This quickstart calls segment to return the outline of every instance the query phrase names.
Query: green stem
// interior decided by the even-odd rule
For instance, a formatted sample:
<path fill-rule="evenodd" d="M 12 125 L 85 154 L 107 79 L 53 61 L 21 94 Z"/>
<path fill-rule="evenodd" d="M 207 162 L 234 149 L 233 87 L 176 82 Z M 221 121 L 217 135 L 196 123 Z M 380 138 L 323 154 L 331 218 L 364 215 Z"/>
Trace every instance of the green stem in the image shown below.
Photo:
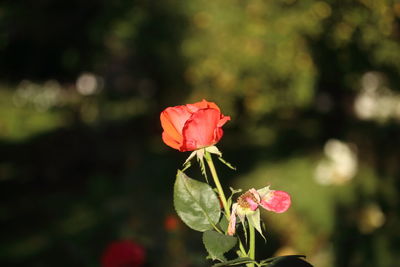
<path fill-rule="evenodd" d="M 218 192 L 220 198 L 222 202 L 225 212 L 226 216 L 229 222 L 230 212 L 229 207 L 228 207 L 226 198 L 219 180 L 215 167 L 213 163 L 212 158 L 210 153 L 206 151 L 204 157 L 205 158 L 208 165 Z"/>
<path fill-rule="evenodd" d="M 249 228 L 250 241 L 249 248 L 249 257 L 254 260 L 255 260 L 255 229 L 250 223 L 248 224 Z M 254 267 L 254 263 L 249 263 L 251 264 L 247 264 L 247 267 Z"/>
<path fill-rule="evenodd" d="M 247 255 L 247 254 L 243 245 L 240 239 L 241 238 L 238 238 L 239 242 L 239 248 L 242 254 L 241 256 L 244 257 L 248 256 Z"/>
<path fill-rule="evenodd" d="M 226 198 L 219 180 L 215 167 L 213 163 L 211 154 L 209 152 L 205 151 L 204 158 L 205 158 L 208 165 L 218 192 L 220 198 L 223 205 L 225 211 L 225 215 L 228 221 L 230 220 L 230 211 L 227 202 Z M 240 250 L 243 255 L 247 255 L 243 245 L 239 238 L 239 246 Z"/>

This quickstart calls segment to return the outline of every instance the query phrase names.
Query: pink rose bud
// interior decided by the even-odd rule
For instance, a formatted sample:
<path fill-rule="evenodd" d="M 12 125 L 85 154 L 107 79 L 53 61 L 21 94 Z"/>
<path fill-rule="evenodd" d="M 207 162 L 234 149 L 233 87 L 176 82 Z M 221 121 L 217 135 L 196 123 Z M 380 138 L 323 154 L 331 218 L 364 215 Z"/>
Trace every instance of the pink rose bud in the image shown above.
<path fill-rule="evenodd" d="M 275 190 L 272 190 L 272 191 L 262 198 L 261 201 L 260 205 L 264 208 L 271 211 L 278 213 L 282 213 L 284 212 L 290 207 L 291 203 L 291 198 L 289 194 L 287 192 Z"/>

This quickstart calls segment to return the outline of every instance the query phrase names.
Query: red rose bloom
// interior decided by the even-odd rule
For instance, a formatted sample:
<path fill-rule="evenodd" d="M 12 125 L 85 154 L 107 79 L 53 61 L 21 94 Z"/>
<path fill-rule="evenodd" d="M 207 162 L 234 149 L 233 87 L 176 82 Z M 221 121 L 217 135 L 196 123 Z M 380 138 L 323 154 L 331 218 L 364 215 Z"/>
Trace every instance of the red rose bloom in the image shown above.
<path fill-rule="evenodd" d="M 222 127 L 231 117 L 222 115 L 219 108 L 215 103 L 203 100 L 200 102 L 190 104 L 166 108 L 160 115 L 161 123 L 163 130 L 162 136 L 164 143 L 173 148 L 182 151 L 193 151 L 205 147 L 211 146 L 217 143 L 223 135 Z"/>
<path fill-rule="evenodd" d="M 106 249 L 102 256 L 101 261 L 101 267 L 139 267 L 143 266 L 145 258 L 145 250 L 140 246 L 131 241 L 117 241 L 111 243 Z"/>

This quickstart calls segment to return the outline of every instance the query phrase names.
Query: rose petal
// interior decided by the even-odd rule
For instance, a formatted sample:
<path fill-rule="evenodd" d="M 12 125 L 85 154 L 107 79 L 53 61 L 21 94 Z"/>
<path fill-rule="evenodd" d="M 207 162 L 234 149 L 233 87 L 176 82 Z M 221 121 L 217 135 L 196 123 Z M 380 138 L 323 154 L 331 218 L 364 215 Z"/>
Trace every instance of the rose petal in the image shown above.
<path fill-rule="evenodd" d="M 214 109 L 209 108 L 207 109 L 202 109 L 193 114 L 189 120 L 186 123 L 182 131 L 183 138 L 183 142 L 182 151 L 190 151 L 209 146 L 213 145 L 219 141 L 223 134 L 221 129 L 217 135 L 215 135 L 215 130 L 219 128 L 217 127 L 220 117 L 220 112 Z"/>
<path fill-rule="evenodd" d="M 219 140 L 215 142 L 217 142 L 221 139 L 223 135 L 223 131 L 221 127 L 229 120 L 230 120 L 230 118 L 229 116 L 225 116 L 221 115 L 222 117 L 223 118 L 219 120 L 217 124 L 217 128 L 215 128 L 214 133 L 214 140 Z"/>
<path fill-rule="evenodd" d="M 213 102 L 209 102 L 203 99 L 202 101 L 194 103 L 195 104 L 190 104 L 186 105 L 193 113 L 198 111 L 199 109 L 203 109 L 210 108 L 215 109 L 220 112 L 220 110 L 218 106 Z"/>
<path fill-rule="evenodd" d="M 222 127 L 225 123 L 231 119 L 230 116 L 226 116 L 222 115 L 221 116 L 220 120 L 219 120 L 217 125 L 218 127 Z"/>
<path fill-rule="evenodd" d="M 258 190 L 257 191 L 260 197 L 262 198 L 268 194 L 272 191 L 270 188 L 270 186 L 267 186 Z"/>
<path fill-rule="evenodd" d="M 228 235 L 233 236 L 235 234 L 236 228 L 236 209 L 238 204 L 236 203 L 232 205 L 232 211 L 230 217 L 228 228 Z"/>
<path fill-rule="evenodd" d="M 251 210 L 253 211 L 257 209 L 258 208 L 258 204 L 250 198 L 248 198 L 250 197 L 246 198 L 247 203 L 249 203 L 250 207 Z"/>
<path fill-rule="evenodd" d="M 264 208 L 271 211 L 278 213 L 282 213 L 284 212 L 290 207 L 291 203 L 291 199 L 290 195 L 286 192 L 282 191 L 278 191 L 272 190 L 272 191 L 262 198 L 261 201 L 260 205 Z"/>
<path fill-rule="evenodd" d="M 236 213 L 242 223 L 244 223 L 245 219 L 245 216 L 250 213 L 250 214 L 254 212 L 255 211 L 252 211 L 247 208 L 243 208 L 239 205 L 237 205 Z M 236 202 L 235 204 L 237 204 Z"/>
<path fill-rule="evenodd" d="M 181 142 L 180 142 L 176 140 L 170 136 L 169 136 L 167 132 L 164 131 L 162 134 L 162 139 L 164 142 L 166 144 L 171 147 L 175 149 L 180 150 L 181 146 Z"/>
<path fill-rule="evenodd" d="M 183 138 L 182 135 L 182 130 L 184 126 L 186 121 L 190 118 L 191 114 L 185 106 L 177 106 L 175 107 L 170 107 L 166 109 L 161 113 L 160 118 L 162 127 L 164 131 L 163 134 L 163 139 L 166 144 L 174 148 L 178 149 L 182 145 Z M 175 144 L 179 144 L 178 148 L 177 148 Z"/>
<path fill-rule="evenodd" d="M 260 202 L 260 196 L 258 191 L 253 188 L 249 189 L 249 192 L 252 193 L 252 194 L 258 203 Z"/>

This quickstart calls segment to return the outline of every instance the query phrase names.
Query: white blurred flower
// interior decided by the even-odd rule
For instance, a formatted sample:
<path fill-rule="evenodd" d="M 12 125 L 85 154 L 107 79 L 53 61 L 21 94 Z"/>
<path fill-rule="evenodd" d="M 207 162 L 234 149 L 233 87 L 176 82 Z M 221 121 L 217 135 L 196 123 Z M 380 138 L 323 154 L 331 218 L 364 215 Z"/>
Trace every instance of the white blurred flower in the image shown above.
<path fill-rule="evenodd" d="M 61 86 L 57 80 L 51 80 L 47 81 L 43 84 L 39 84 L 32 82 L 28 80 L 23 80 L 19 85 L 13 96 L 13 102 L 16 107 L 22 107 L 28 105 L 34 106 L 36 110 L 41 111 L 45 111 L 52 107 L 56 106 L 60 103 L 61 97 Z"/>
<path fill-rule="evenodd" d="M 103 78 L 99 77 L 92 73 L 82 73 L 78 78 L 76 82 L 76 88 L 78 92 L 82 95 L 90 95 L 94 94 L 100 90 L 102 89 L 103 83 Z"/>
<path fill-rule="evenodd" d="M 377 102 L 374 96 L 369 94 L 361 94 L 355 99 L 354 106 L 355 111 L 358 117 L 365 120 L 372 119 L 374 116 L 377 105 Z"/>
<path fill-rule="evenodd" d="M 349 144 L 340 141 L 335 139 L 331 139 L 327 141 L 324 147 L 325 158 L 320 161 L 317 166 L 315 170 L 314 177 L 316 181 L 320 184 L 326 185 L 333 184 L 342 184 L 347 182 L 353 178 L 356 174 L 358 167 L 358 161 L 356 153 L 352 150 Z"/>
<path fill-rule="evenodd" d="M 394 92 L 385 86 L 384 74 L 377 72 L 366 72 L 361 79 L 361 88 L 360 92 L 356 97 L 354 101 L 354 111 L 357 117 L 363 120 L 372 120 L 384 122 L 390 119 L 395 119 L 400 120 L 400 94 Z"/>

